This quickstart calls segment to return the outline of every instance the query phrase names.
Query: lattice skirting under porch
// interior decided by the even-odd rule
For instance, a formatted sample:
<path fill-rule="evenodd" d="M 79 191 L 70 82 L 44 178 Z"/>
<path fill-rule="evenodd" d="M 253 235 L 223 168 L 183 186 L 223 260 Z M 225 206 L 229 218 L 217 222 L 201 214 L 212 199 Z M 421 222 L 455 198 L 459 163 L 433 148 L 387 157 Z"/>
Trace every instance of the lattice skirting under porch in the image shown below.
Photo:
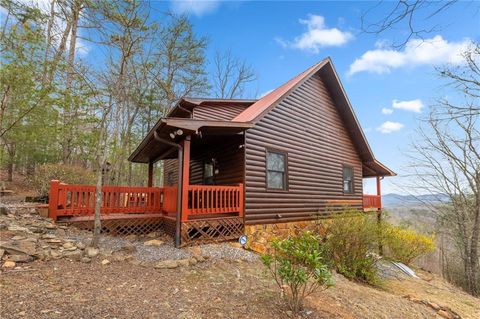
<path fill-rule="evenodd" d="M 183 222 L 181 226 L 181 245 L 184 246 L 194 245 L 202 243 L 207 243 L 220 242 L 229 240 L 238 239 L 244 232 L 244 227 L 243 218 L 239 217 L 226 217 L 221 218 L 202 220 L 195 220 Z"/>
<path fill-rule="evenodd" d="M 163 227 L 163 217 L 159 216 L 160 217 L 154 217 L 138 219 L 130 218 L 132 219 L 114 219 L 102 220 L 102 233 L 114 235 L 125 235 L 132 234 L 145 235 L 149 233 L 161 230 Z M 93 220 L 81 220 L 79 221 L 69 221 L 59 222 L 71 225 L 84 230 L 93 231 Z"/>
<path fill-rule="evenodd" d="M 237 217 L 225 217 L 220 218 L 182 222 L 181 227 L 181 246 L 190 246 L 199 244 L 219 242 L 238 239 L 244 232 L 243 218 Z M 109 217 L 110 218 L 102 220 L 102 233 L 114 235 L 120 235 L 137 234 L 142 235 L 161 230 L 173 238 L 175 234 L 176 221 L 174 219 L 161 216 L 150 217 L 146 218 L 123 218 L 117 219 Z M 93 219 L 84 220 L 80 219 L 57 221 L 60 223 L 68 224 L 84 230 L 93 230 Z"/>

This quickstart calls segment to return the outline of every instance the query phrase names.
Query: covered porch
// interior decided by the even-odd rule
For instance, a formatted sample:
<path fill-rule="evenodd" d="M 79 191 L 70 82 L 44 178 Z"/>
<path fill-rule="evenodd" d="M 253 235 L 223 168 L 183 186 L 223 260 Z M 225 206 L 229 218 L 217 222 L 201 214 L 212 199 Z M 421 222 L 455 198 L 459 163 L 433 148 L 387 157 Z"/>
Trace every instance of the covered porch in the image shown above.
<path fill-rule="evenodd" d="M 113 233 L 148 232 L 160 229 L 174 237 L 177 246 L 184 246 L 193 242 L 208 242 L 235 239 L 244 233 L 244 130 L 251 126 L 244 124 L 234 125 L 230 122 L 216 121 L 201 121 L 189 119 L 171 118 L 160 120 L 130 157 L 131 161 L 148 165 L 147 187 L 104 186 L 102 191 L 101 216 L 104 231 Z M 62 222 L 76 223 L 90 229 L 94 219 L 95 203 L 95 186 L 65 184 L 60 181 L 51 181 L 49 208 L 49 217 Z M 161 174 L 163 169 L 163 180 L 154 185 L 155 174 Z M 163 165 L 156 169 L 154 164 L 159 161 L 163 161 Z"/>

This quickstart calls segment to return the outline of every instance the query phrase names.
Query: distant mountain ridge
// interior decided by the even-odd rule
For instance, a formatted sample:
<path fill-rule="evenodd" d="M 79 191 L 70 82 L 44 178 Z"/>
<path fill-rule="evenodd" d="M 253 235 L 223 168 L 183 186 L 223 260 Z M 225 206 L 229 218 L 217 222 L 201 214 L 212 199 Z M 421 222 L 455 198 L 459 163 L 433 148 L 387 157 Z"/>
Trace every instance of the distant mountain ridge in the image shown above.
<path fill-rule="evenodd" d="M 427 203 L 445 203 L 449 201 L 448 195 L 444 194 L 439 194 L 417 195 L 404 195 L 391 193 L 382 196 L 382 205 L 385 207 L 411 206 L 421 206 Z"/>

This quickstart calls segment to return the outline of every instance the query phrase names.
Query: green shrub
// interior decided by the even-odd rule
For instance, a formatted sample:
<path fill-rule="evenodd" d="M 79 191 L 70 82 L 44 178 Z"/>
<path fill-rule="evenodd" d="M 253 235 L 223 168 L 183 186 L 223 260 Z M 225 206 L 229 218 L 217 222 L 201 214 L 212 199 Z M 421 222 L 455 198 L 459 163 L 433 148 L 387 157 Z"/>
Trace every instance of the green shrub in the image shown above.
<path fill-rule="evenodd" d="M 362 213 L 358 213 L 358 211 L 348 211 L 336 216 L 326 224 L 326 236 L 324 240 L 330 256 L 336 270 L 347 278 L 354 279 L 372 284 L 377 283 L 378 279 L 376 264 L 376 259 L 373 253 L 377 251 L 379 243 L 379 228 L 375 216 Z"/>
<path fill-rule="evenodd" d="M 385 223 L 383 226 L 383 241 L 385 248 L 385 256 L 394 260 L 399 261 L 405 264 L 409 264 L 416 258 L 423 254 L 433 251 L 435 247 L 434 242 L 434 238 L 432 237 L 420 234 L 414 231 Z"/>
<path fill-rule="evenodd" d="M 303 308 L 303 304 L 305 297 L 323 287 L 325 289 L 333 285 L 332 277 L 329 268 L 323 259 L 323 252 L 318 238 L 309 232 L 305 232 L 297 237 L 292 237 L 282 240 L 275 240 L 271 242 L 272 254 L 266 254 L 261 257 L 264 264 L 269 270 L 282 292 L 282 296 L 286 301 L 288 306 L 292 312 L 296 314 Z M 288 291 L 284 291 L 285 287 L 288 287 Z"/>
<path fill-rule="evenodd" d="M 50 180 L 59 180 L 64 183 L 71 184 L 95 184 L 95 177 L 94 173 L 79 166 L 73 166 L 61 164 L 44 164 L 36 168 L 34 176 L 30 177 L 29 181 L 39 197 L 47 196 L 50 188 Z"/>

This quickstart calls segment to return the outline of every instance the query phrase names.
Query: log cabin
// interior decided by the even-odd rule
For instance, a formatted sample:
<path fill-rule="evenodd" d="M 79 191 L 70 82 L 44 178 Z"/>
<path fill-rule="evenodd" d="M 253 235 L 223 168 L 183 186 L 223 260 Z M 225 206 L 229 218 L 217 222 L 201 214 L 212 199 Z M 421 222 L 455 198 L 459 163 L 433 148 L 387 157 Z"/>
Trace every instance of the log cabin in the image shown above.
<path fill-rule="evenodd" d="M 330 58 L 326 58 L 259 99 L 237 99 L 181 98 L 166 117 L 160 119 L 130 156 L 129 161 L 148 165 L 148 186 L 144 187 L 105 188 L 102 215 L 105 221 L 122 221 L 120 231 L 139 229 L 149 230 L 161 228 L 174 237 L 177 247 L 197 243 L 236 239 L 246 233 L 253 239 L 260 233 L 293 227 L 302 227 L 310 221 L 325 217 L 348 206 L 361 210 L 381 210 L 380 179 L 396 174 L 376 159 L 367 141 Z M 72 186 L 52 181 L 52 218 L 65 217 L 84 223 L 91 221 L 91 207 L 80 204 L 65 205 L 65 194 L 76 191 Z M 377 195 L 363 195 L 363 178 L 376 178 Z M 160 185 L 153 186 L 155 164 L 163 160 L 163 170 Z M 71 193 L 70 198 L 81 198 L 85 196 Z"/>

